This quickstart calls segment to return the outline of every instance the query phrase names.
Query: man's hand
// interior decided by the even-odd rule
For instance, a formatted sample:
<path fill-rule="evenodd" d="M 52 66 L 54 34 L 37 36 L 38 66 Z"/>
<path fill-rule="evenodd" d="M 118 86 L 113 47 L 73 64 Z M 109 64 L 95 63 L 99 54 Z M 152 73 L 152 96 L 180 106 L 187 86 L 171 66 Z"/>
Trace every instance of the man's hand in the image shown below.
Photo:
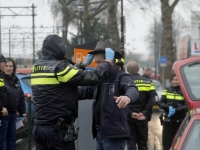
<path fill-rule="evenodd" d="M 7 116 L 8 114 L 8 113 L 7 109 L 3 107 L 3 110 L 1 112 L 3 117 Z"/>
<path fill-rule="evenodd" d="M 123 108 L 127 106 L 131 101 L 131 99 L 127 96 L 120 96 L 118 97 L 114 96 L 115 102 L 116 100 L 117 105 L 119 108 Z"/>
<path fill-rule="evenodd" d="M 132 118 L 137 119 L 138 119 L 139 115 L 139 113 L 137 113 L 133 112 L 131 116 Z"/>
<path fill-rule="evenodd" d="M 93 59 L 94 55 L 92 54 L 88 54 L 85 61 L 84 62 L 85 67 L 86 66 L 90 65 Z"/>
<path fill-rule="evenodd" d="M 139 113 L 138 118 L 138 120 L 145 120 L 147 118 L 142 114 L 144 113 Z"/>

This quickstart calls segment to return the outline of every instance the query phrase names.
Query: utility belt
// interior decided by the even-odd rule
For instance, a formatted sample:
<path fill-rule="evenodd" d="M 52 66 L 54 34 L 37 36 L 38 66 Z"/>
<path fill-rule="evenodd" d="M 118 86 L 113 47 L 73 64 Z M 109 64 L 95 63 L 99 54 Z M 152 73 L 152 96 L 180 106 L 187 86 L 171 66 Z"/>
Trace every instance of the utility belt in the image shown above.
<path fill-rule="evenodd" d="M 183 121 L 183 119 L 175 119 L 167 118 L 162 112 L 159 117 L 161 125 L 163 125 L 164 121 L 166 123 L 178 123 Z"/>
<path fill-rule="evenodd" d="M 179 123 L 183 121 L 183 119 L 176 119 L 166 118 L 162 121 L 172 123 Z"/>
<path fill-rule="evenodd" d="M 56 124 L 54 128 L 54 131 L 58 132 L 60 130 L 64 131 L 65 135 L 64 136 L 64 142 L 67 142 L 76 140 L 78 137 L 78 135 L 79 127 L 75 125 L 73 121 L 69 122 L 70 121 L 65 119 L 61 117 L 60 117 Z"/>

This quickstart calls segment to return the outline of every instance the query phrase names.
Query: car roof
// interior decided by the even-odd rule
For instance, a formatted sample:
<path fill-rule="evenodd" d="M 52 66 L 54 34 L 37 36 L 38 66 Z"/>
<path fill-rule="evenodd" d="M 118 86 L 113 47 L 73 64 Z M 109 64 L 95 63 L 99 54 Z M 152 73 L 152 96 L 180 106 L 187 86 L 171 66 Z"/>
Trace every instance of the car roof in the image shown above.
<path fill-rule="evenodd" d="M 16 73 L 17 77 L 20 79 L 24 77 L 30 77 L 30 74 L 20 73 Z"/>
<path fill-rule="evenodd" d="M 187 72 L 183 70 L 187 67 L 189 68 L 196 65 L 200 66 L 200 56 L 193 56 L 188 58 L 176 61 L 173 65 L 173 69 L 176 74 L 181 88 L 185 98 L 187 102 L 190 109 L 200 108 L 200 97 L 196 97 L 198 98 L 194 100 L 193 96 L 192 95 L 193 90 L 189 88 L 191 84 L 192 83 L 187 81 L 191 80 L 191 78 L 187 78 L 188 73 L 192 73 L 191 72 Z M 195 82 L 197 89 L 197 91 L 200 87 L 200 85 L 198 85 L 198 78 Z M 196 74 L 194 75 L 198 76 L 200 75 Z M 194 72 L 195 73 L 198 71 Z"/>
<path fill-rule="evenodd" d="M 17 68 L 16 71 L 18 73 L 20 73 L 31 74 L 32 68 Z"/>

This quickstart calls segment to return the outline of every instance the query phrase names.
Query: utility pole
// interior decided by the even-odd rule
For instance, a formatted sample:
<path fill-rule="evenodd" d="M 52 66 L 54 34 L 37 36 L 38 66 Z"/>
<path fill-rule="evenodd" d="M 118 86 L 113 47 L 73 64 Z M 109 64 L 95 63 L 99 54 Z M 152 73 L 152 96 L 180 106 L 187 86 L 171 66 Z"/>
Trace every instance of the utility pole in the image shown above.
<path fill-rule="evenodd" d="M 36 15 L 34 9 L 36 8 L 33 3 L 32 6 L 26 7 L 0 7 L 0 11 L 1 13 L 1 8 L 4 9 L 8 9 L 6 10 L 10 11 L 11 14 L 0 14 L 0 19 L 2 15 L 3 16 L 14 16 L 12 17 L 21 16 L 32 16 L 32 23 L 33 21 L 32 29 L 33 33 L 32 31 L 33 36 L 32 34 L 33 40 L 33 65 L 35 62 L 35 23 L 34 18 Z M 32 9 L 32 13 L 31 14 L 27 13 L 25 14 L 21 13 L 25 11 L 16 11 L 17 8 L 17 10 L 22 9 L 26 9 L 29 13 L 30 11 L 31 13 L 30 8 Z M 0 38 L 0 42 L 1 44 L 1 40 Z M 1 48 L 0 51 L 1 53 Z M 1 27 L 0 29 L 1 31 Z"/>
<path fill-rule="evenodd" d="M 32 6 L 32 24 L 33 22 L 32 26 L 32 30 L 33 42 L 33 65 L 35 62 L 35 19 L 34 21 L 35 14 L 35 10 L 34 12 L 35 7 L 33 3 Z"/>
<path fill-rule="evenodd" d="M 157 40 L 156 27 L 156 19 L 154 16 L 154 50 L 155 64 L 155 80 L 159 79 L 157 77 Z"/>
<path fill-rule="evenodd" d="M 2 48 L 1 35 L 1 7 L 0 9 L 0 53 L 2 53 Z M 1 5 L 1 0 L 0 2 L 0 7 Z"/>
<path fill-rule="evenodd" d="M 9 57 L 11 57 L 11 32 L 9 28 Z"/>
<path fill-rule="evenodd" d="M 121 0 L 121 52 L 123 59 L 124 57 L 124 22 L 123 9 L 123 0 Z"/>

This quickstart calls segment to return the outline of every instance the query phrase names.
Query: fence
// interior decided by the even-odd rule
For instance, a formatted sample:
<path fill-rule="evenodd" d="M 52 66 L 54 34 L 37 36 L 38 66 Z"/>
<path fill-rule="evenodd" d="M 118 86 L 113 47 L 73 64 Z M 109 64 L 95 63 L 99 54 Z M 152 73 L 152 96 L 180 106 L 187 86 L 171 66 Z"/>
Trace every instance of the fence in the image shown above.
<path fill-rule="evenodd" d="M 34 148 L 34 143 L 32 137 L 32 132 L 34 120 L 34 117 L 32 111 L 32 102 L 31 97 L 27 97 L 26 99 L 27 109 L 28 107 L 27 116 L 27 122 L 24 122 L 24 127 L 18 130 L 17 129 L 16 136 L 17 140 L 16 141 L 16 145 L 17 145 L 16 149 L 19 150 L 31 150 L 33 146 Z"/>

